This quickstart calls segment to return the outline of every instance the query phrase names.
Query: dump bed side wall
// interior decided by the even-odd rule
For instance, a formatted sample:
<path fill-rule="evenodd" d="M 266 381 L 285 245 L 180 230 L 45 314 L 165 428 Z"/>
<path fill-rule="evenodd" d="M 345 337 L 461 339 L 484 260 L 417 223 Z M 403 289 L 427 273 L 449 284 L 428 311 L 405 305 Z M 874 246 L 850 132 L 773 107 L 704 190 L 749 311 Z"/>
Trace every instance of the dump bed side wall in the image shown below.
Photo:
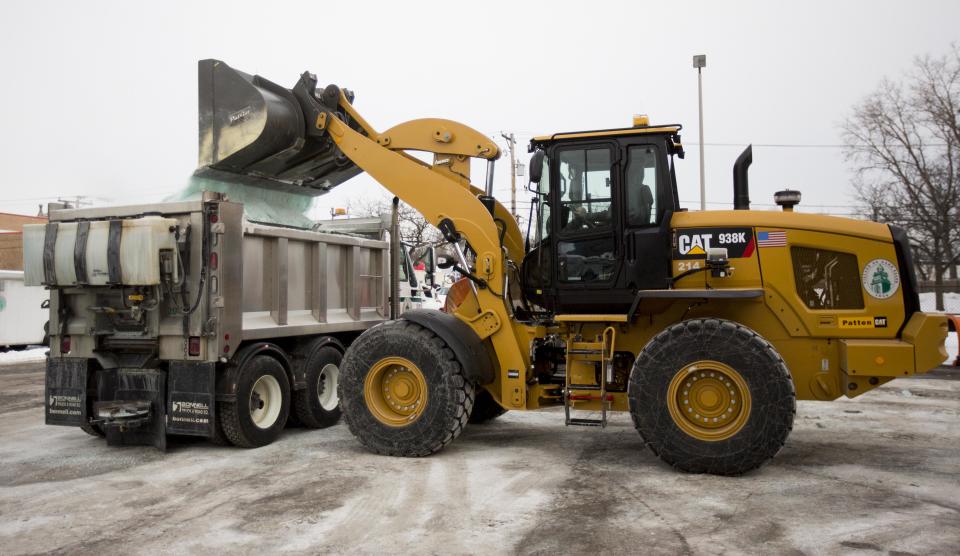
<path fill-rule="evenodd" d="M 389 317 L 389 243 L 381 241 L 253 224 L 247 224 L 244 230 L 243 261 L 242 327 L 244 339 L 260 339 L 281 336 L 362 330 L 381 322 Z"/>

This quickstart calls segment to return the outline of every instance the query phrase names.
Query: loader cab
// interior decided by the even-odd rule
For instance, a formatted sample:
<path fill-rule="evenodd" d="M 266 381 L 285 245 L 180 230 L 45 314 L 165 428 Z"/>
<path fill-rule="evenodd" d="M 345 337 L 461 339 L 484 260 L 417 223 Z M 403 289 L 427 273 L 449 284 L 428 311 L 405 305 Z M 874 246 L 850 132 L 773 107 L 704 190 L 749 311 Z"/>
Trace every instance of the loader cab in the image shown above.
<path fill-rule="evenodd" d="M 637 289 L 666 289 L 670 272 L 670 219 L 679 206 L 672 163 L 674 154 L 682 156 L 678 126 L 655 127 L 643 126 L 633 128 L 561 134 L 531 140 L 531 187 L 535 194 L 534 215 L 528 236 L 529 248 L 522 265 L 525 296 L 535 304 L 557 313 L 626 312 Z"/>

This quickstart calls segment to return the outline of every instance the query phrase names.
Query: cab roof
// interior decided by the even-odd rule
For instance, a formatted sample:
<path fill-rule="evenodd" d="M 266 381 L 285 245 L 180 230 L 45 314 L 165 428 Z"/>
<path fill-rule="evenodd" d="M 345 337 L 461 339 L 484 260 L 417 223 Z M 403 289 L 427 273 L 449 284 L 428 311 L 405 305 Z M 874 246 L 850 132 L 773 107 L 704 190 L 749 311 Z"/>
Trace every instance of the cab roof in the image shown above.
<path fill-rule="evenodd" d="M 653 134 L 666 134 L 670 135 L 678 133 L 682 129 L 682 125 L 678 124 L 668 124 L 666 125 L 630 127 L 587 131 L 569 132 L 563 132 L 550 135 L 536 136 L 531 141 L 531 145 L 536 145 L 564 139 L 575 139 L 599 137 L 622 136 Z"/>

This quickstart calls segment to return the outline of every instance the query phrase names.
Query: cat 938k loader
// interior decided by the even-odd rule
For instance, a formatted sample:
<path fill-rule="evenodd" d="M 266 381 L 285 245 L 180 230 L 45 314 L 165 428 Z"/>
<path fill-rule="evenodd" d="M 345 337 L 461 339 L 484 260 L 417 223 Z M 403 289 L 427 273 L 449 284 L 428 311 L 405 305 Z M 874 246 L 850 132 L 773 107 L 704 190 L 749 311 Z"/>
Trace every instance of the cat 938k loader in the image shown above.
<path fill-rule="evenodd" d="M 485 134 L 446 119 L 418 119 L 379 132 L 354 109 L 352 92 L 333 85 L 318 89 L 316 76 L 304 72 L 292 90 L 235 70 L 217 60 L 200 63 L 200 171 L 286 192 L 323 192 L 364 171 L 439 228 L 452 256 L 442 263 L 464 277 L 448 292 L 445 311 L 414 310 L 364 331 L 347 349 L 339 369 L 339 403 L 352 433 L 372 452 L 397 456 L 426 456 L 454 441 L 468 423 L 495 418 L 506 411 L 561 407 L 566 425 L 606 426 L 610 411 L 628 412 L 647 446 L 666 463 L 684 471 L 734 475 L 755 469 L 779 452 L 792 428 L 797 400 L 828 400 L 859 395 L 893 379 L 926 372 L 945 360 L 946 318 L 921 312 L 910 249 L 904 230 L 879 223 L 794 212 L 798 192 L 779 194 L 780 211 L 750 211 L 746 172 L 752 157 L 749 147 L 734 164 L 734 210 L 690 211 L 680 208 L 673 159 L 683 157 L 679 125 L 652 125 L 640 116 L 631 127 L 544 135 L 531 140 L 530 185 L 534 200 L 527 231 L 493 196 L 493 167 L 501 152 Z M 471 184 L 471 158 L 487 161 L 485 188 Z M 433 153 L 432 163 L 409 155 L 408 151 Z"/>

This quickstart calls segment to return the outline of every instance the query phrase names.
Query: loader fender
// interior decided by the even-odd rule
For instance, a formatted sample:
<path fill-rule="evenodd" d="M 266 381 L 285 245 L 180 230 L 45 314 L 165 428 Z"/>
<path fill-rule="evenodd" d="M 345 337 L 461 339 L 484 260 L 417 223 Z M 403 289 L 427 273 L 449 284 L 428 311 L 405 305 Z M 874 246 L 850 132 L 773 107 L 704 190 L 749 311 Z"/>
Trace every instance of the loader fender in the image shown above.
<path fill-rule="evenodd" d="M 217 376 L 216 383 L 216 401 L 235 401 L 239 372 L 249 360 L 258 355 L 266 355 L 272 357 L 280 362 L 288 376 L 288 380 L 293 384 L 292 366 L 288 356 L 285 351 L 275 344 L 268 342 L 256 342 L 246 345 L 237 351 L 230 361 Z"/>
<path fill-rule="evenodd" d="M 489 384 L 494 381 L 496 374 L 495 366 L 489 352 L 483 342 L 469 326 L 455 316 L 437 310 L 423 309 L 404 311 L 401 318 L 415 323 L 426 328 L 444 340 L 453 352 L 463 368 L 465 377 L 478 384 Z"/>

